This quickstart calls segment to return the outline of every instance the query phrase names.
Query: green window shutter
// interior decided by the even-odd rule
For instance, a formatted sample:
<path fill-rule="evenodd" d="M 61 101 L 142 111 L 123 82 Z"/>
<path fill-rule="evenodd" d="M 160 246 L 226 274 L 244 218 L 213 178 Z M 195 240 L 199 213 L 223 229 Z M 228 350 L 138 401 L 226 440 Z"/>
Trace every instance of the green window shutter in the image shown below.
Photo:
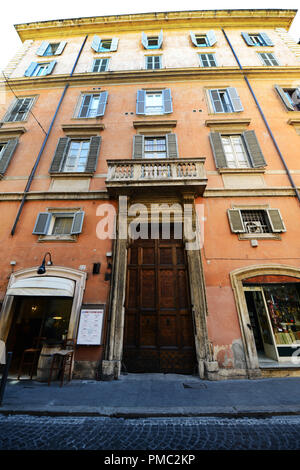
<path fill-rule="evenodd" d="M 291 111 L 294 111 L 294 108 L 288 99 L 284 91 L 279 85 L 275 85 L 275 88 L 277 92 L 282 100 L 287 109 Z"/>
<path fill-rule="evenodd" d="M 269 37 L 266 33 L 260 33 L 260 35 L 266 46 L 274 46 L 274 45 L 270 38 Z"/>
<path fill-rule="evenodd" d="M 36 235 L 46 235 L 48 231 L 49 226 L 52 216 L 52 214 L 47 212 L 40 212 L 37 217 L 35 225 L 32 233 Z"/>
<path fill-rule="evenodd" d="M 227 166 L 227 162 L 221 136 L 221 134 L 216 132 L 211 132 L 209 136 L 210 141 L 216 166 L 216 168 L 226 168 Z"/>
<path fill-rule="evenodd" d="M 99 51 L 100 46 L 101 42 L 101 38 L 99 36 L 95 35 L 92 42 L 91 46 L 94 51 L 97 52 Z"/>
<path fill-rule="evenodd" d="M 251 131 L 247 131 L 243 132 L 244 142 L 245 140 L 246 147 L 250 156 L 253 167 L 256 168 L 263 167 L 267 165 L 262 152 L 259 144 L 254 130 L 249 130 Z"/>
<path fill-rule="evenodd" d="M 269 219 L 270 224 L 273 232 L 285 232 L 286 230 L 285 226 L 282 219 L 280 212 L 278 209 L 268 209 L 267 212 Z"/>
<path fill-rule="evenodd" d="M 248 34 L 248 33 L 243 32 L 241 33 L 243 38 L 248 46 L 253 46 L 255 45 L 252 40 Z"/>
<path fill-rule="evenodd" d="M 217 41 L 217 40 L 214 30 L 209 30 L 211 31 L 208 31 L 206 35 L 209 46 L 213 46 Z"/>
<path fill-rule="evenodd" d="M 70 234 L 73 235 L 78 234 L 82 232 L 82 228 L 84 216 L 84 211 L 79 211 L 74 214 L 74 215 Z"/>
<path fill-rule="evenodd" d="M 96 117 L 99 117 L 104 115 L 106 107 L 108 95 L 108 93 L 106 90 L 105 92 L 101 92 L 100 94 L 98 107 Z"/>
<path fill-rule="evenodd" d="M 143 32 L 142 33 L 142 44 L 145 49 L 148 49 L 148 39 L 147 35 Z"/>
<path fill-rule="evenodd" d="M 102 139 L 101 136 L 92 136 L 90 140 L 90 145 L 89 150 L 86 167 L 85 171 L 88 172 L 95 172 L 96 170 L 99 153 Z"/>
<path fill-rule="evenodd" d="M 118 47 L 118 45 L 119 39 L 117 37 L 113 37 L 115 38 L 112 38 L 112 41 L 110 51 L 116 51 Z"/>
<path fill-rule="evenodd" d="M 136 134 L 138 135 L 134 135 L 133 142 L 133 159 L 140 159 L 144 157 L 144 135 Z"/>
<path fill-rule="evenodd" d="M 198 47 L 197 41 L 196 40 L 196 36 L 194 32 L 190 31 L 190 35 L 192 43 L 197 47 Z"/>
<path fill-rule="evenodd" d="M 235 233 L 241 233 L 245 232 L 245 229 L 241 214 L 241 211 L 237 209 L 228 209 L 227 211 L 230 227 L 232 232 Z"/>
<path fill-rule="evenodd" d="M 54 60 L 50 62 L 46 70 L 44 75 L 50 75 L 52 72 L 56 64 L 56 61 Z"/>
<path fill-rule="evenodd" d="M 233 107 L 234 112 L 239 112 L 243 111 L 243 107 L 239 96 L 235 87 L 229 87 L 226 89 L 231 102 Z"/>
<path fill-rule="evenodd" d="M 54 155 L 50 168 L 49 173 L 56 173 L 61 171 L 61 168 L 71 139 L 67 137 L 64 137 L 59 139 Z"/>
<path fill-rule="evenodd" d="M 14 139 L 11 139 L 8 141 L 1 158 L 0 161 L 0 173 L 1 175 L 5 174 L 5 173 L 13 155 L 18 144 L 18 138 Z"/>
<path fill-rule="evenodd" d="M 145 114 L 145 107 L 146 91 L 144 90 L 138 90 L 137 93 L 136 112 L 136 114 Z"/>
<path fill-rule="evenodd" d="M 43 56 L 45 53 L 49 45 L 49 42 L 47 41 L 42 41 L 42 43 L 41 44 L 37 50 L 36 54 L 39 56 Z"/>
<path fill-rule="evenodd" d="M 61 41 L 59 44 L 59 45 L 55 53 L 55 55 L 61 55 L 67 43 L 66 41 Z"/>
<path fill-rule="evenodd" d="M 31 64 L 29 66 L 26 70 L 24 74 L 27 78 L 28 77 L 32 76 L 33 73 L 38 64 L 36 63 L 38 62 L 31 62 Z"/>
<path fill-rule="evenodd" d="M 166 134 L 167 146 L 167 152 L 168 158 L 178 158 L 178 151 L 177 138 L 176 134 L 172 133 L 168 134 Z"/>
<path fill-rule="evenodd" d="M 168 114 L 173 112 L 172 100 L 171 91 L 170 89 L 165 89 L 161 92 L 163 93 L 164 113 L 164 114 Z"/>
<path fill-rule="evenodd" d="M 163 30 L 161 30 L 158 37 L 158 44 L 157 48 L 160 49 L 162 47 L 163 39 Z"/>

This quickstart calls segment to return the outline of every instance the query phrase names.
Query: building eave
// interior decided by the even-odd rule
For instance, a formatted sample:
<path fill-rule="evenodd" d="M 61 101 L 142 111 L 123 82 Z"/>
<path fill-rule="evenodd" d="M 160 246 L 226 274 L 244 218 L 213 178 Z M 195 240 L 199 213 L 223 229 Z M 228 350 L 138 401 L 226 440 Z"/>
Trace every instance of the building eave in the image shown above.
<path fill-rule="evenodd" d="M 237 27 L 279 27 L 289 29 L 298 11 L 294 9 L 258 9 L 236 10 L 232 10 L 213 10 L 181 11 L 150 13 L 144 13 L 120 15 L 85 17 L 79 18 L 63 19 L 17 24 L 15 28 L 21 40 L 36 39 L 44 38 L 74 36 L 98 33 L 130 31 L 141 31 L 145 28 L 149 30 L 184 28 Z"/>

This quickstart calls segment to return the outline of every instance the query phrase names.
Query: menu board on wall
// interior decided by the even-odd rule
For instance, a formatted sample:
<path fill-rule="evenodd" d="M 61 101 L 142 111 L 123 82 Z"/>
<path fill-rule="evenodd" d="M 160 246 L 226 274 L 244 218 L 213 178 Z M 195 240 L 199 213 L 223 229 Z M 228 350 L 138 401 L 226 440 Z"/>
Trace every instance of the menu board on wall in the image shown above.
<path fill-rule="evenodd" d="M 104 312 L 104 308 L 83 308 L 81 311 L 80 321 L 79 326 L 77 338 L 77 345 L 100 345 L 101 343 L 102 332 Z"/>

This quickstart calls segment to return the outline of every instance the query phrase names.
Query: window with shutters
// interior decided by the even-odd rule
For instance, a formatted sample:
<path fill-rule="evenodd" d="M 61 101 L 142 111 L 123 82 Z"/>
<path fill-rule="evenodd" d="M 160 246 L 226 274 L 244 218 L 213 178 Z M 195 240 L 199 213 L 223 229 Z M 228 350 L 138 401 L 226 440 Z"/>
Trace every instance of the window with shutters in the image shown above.
<path fill-rule="evenodd" d="M 106 38 L 102 39 L 97 35 L 95 35 L 92 42 L 91 46 L 94 51 L 98 53 L 101 52 L 112 52 L 117 51 L 119 39 L 116 37 L 110 38 Z"/>
<path fill-rule="evenodd" d="M 250 168 L 250 162 L 247 150 L 242 136 L 240 135 L 222 135 L 221 137 L 225 155 L 226 160 L 228 168 Z"/>
<path fill-rule="evenodd" d="M 152 90 L 137 90 L 136 114 L 148 115 L 169 114 L 173 112 L 172 98 L 170 89 L 158 90 Z"/>
<path fill-rule="evenodd" d="M 103 39 L 105 40 L 101 40 L 99 51 L 99 52 L 104 51 L 104 52 L 109 51 L 110 51 L 112 43 L 112 39 Z"/>
<path fill-rule="evenodd" d="M 91 93 L 83 94 L 81 95 L 80 100 L 79 106 L 77 114 L 77 118 L 91 118 L 100 117 L 104 115 L 106 107 L 108 95 L 107 91 L 95 94 Z"/>
<path fill-rule="evenodd" d="M 50 56 L 55 55 L 59 47 L 60 43 L 49 43 L 49 44 L 46 49 L 43 55 L 46 56 Z"/>
<path fill-rule="evenodd" d="M 29 112 L 33 104 L 34 98 L 31 98 L 25 97 L 23 98 L 17 98 L 8 112 L 4 118 L 5 123 L 6 122 L 14 122 L 23 121 L 26 119 Z"/>
<path fill-rule="evenodd" d="M 63 137 L 59 139 L 52 161 L 49 172 L 52 175 L 63 173 L 94 173 L 96 170 L 102 137 L 98 136 L 93 136 L 89 139 L 72 139 L 69 137 Z"/>
<path fill-rule="evenodd" d="M 158 35 L 149 35 L 149 36 L 143 32 L 142 33 L 142 44 L 145 49 L 159 49 L 162 47 L 163 39 L 163 32 L 162 29 Z"/>
<path fill-rule="evenodd" d="M 257 208 L 236 208 L 228 210 L 228 216 L 230 227 L 232 232 L 242 234 L 241 239 L 252 238 L 263 238 L 267 235 L 270 235 L 270 238 L 274 238 L 274 235 L 286 231 L 286 229 L 279 210 L 271 208 L 262 208 L 258 206 Z"/>
<path fill-rule="evenodd" d="M 216 167 L 220 169 L 227 168 L 262 168 L 266 166 L 266 162 L 254 130 L 248 130 L 250 131 L 245 131 L 240 134 L 226 135 L 216 132 L 211 132 L 209 136 L 215 161 Z"/>
<path fill-rule="evenodd" d="M 50 62 L 36 63 L 38 62 L 32 62 L 26 70 L 24 75 L 28 77 L 39 77 L 49 75 L 51 74 L 56 64 L 56 60 L 54 60 Z"/>
<path fill-rule="evenodd" d="M 68 208 L 59 210 L 55 209 L 49 209 L 49 212 L 42 212 L 38 214 L 33 232 L 36 235 L 40 235 L 40 240 L 46 241 L 57 240 L 73 241 L 76 239 L 76 235 L 81 234 L 84 216 L 84 212 L 76 209 L 74 210 Z"/>
<path fill-rule="evenodd" d="M 215 89 L 209 90 L 209 93 L 214 113 L 230 113 L 243 111 L 243 107 L 241 101 L 235 88 L 230 87 L 225 89 Z"/>
<path fill-rule="evenodd" d="M 146 92 L 145 101 L 145 114 L 150 115 L 163 114 L 164 109 L 163 102 L 163 96 L 162 92 Z"/>
<path fill-rule="evenodd" d="M 259 34 L 253 34 L 255 35 L 250 34 L 249 36 L 252 41 L 253 42 L 255 46 L 266 46 L 266 44 L 261 35 Z"/>
<path fill-rule="evenodd" d="M 282 88 L 278 85 L 274 85 L 276 90 L 286 107 L 289 111 L 300 111 L 300 87 L 294 88 Z"/>
<path fill-rule="evenodd" d="M 161 56 L 146 56 L 145 61 L 146 59 L 146 69 L 149 70 L 161 69 Z"/>
<path fill-rule="evenodd" d="M 176 134 L 170 133 L 166 133 L 168 134 L 157 136 L 147 136 L 140 134 L 134 135 L 133 146 L 133 158 L 136 159 L 146 158 L 151 159 L 178 158 L 177 138 Z"/>
<path fill-rule="evenodd" d="M 92 68 L 92 72 L 104 72 L 108 70 L 109 60 L 109 58 L 99 58 L 94 60 Z"/>
<path fill-rule="evenodd" d="M 217 41 L 217 38 L 215 33 L 214 30 L 211 30 L 206 33 L 207 34 L 190 32 L 190 36 L 192 43 L 195 47 L 211 47 L 215 45 Z"/>
<path fill-rule="evenodd" d="M 254 46 L 258 47 L 267 46 L 273 46 L 274 44 L 266 33 L 254 33 L 248 34 L 250 33 L 243 32 L 242 35 L 245 41 L 248 46 Z"/>
<path fill-rule="evenodd" d="M 216 67 L 217 65 L 215 54 L 199 54 L 200 65 L 203 67 Z"/>
<path fill-rule="evenodd" d="M 89 152 L 90 142 L 89 140 L 71 140 L 67 153 L 62 169 L 63 172 L 85 172 L 87 161 L 88 156 Z"/>
<path fill-rule="evenodd" d="M 208 47 L 209 45 L 206 35 L 200 35 L 196 34 L 195 36 L 196 42 L 198 47 Z"/>
<path fill-rule="evenodd" d="M 144 158 L 167 158 L 166 138 L 164 137 L 145 137 L 144 142 Z"/>
<path fill-rule="evenodd" d="M 42 41 L 42 43 L 41 44 L 36 52 L 37 56 L 46 56 L 61 55 L 67 43 L 66 41 L 56 42 L 51 43 L 51 42 L 46 41 Z"/>
<path fill-rule="evenodd" d="M 279 66 L 279 64 L 277 60 L 274 55 L 275 54 L 269 53 L 258 53 L 258 55 L 263 65 L 268 66 Z"/>

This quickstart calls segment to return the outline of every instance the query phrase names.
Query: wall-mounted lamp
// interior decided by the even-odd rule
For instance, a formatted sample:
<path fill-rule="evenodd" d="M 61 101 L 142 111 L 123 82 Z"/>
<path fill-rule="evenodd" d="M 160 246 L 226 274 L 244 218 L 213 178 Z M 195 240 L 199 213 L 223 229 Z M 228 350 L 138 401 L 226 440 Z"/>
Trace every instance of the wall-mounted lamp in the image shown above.
<path fill-rule="evenodd" d="M 52 262 L 51 255 L 48 251 L 44 256 L 41 266 L 38 268 L 37 273 L 38 274 L 44 274 L 46 272 L 45 263 L 46 256 L 49 255 L 50 259 L 47 263 L 47 265 L 51 265 L 53 264 Z"/>

